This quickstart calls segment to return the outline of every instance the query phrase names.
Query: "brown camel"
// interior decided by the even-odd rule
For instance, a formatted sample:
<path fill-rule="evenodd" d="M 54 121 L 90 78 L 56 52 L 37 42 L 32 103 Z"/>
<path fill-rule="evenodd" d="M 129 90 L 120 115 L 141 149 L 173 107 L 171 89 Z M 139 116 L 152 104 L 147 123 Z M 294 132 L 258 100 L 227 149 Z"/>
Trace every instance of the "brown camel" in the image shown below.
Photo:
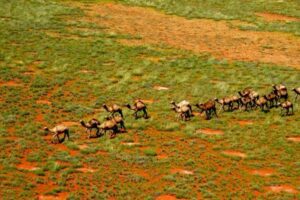
<path fill-rule="evenodd" d="M 278 85 L 273 85 L 273 90 L 275 94 L 278 98 L 279 99 L 284 99 L 286 102 L 288 98 L 288 94 L 287 87 L 281 84 Z"/>
<path fill-rule="evenodd" d="M 208 120 L 212 118 L 211 117 L 212 113 L 216 115 L 217 118 L 218 116 L 216 110 L 215 102 L 214 100 L 210 100 L 204 103 L 201 103 L 194 105 L 200 109 L 200 113 L 203 113 L 205 110 L 206 115 L 206 119 Z"/>
<path fill-rule="evenodd" d="M 110 116 L 105 118 L 107 119 L 105 120 L 113 120 L 116 124 L 120 124 L 120 128 L 123 129 L 124 132 L 126 132 L 125 122 L 124 121 L 122 117 L 120 116 Z"/>
<path fill-rule="evenodd" d="M 296 88 L 293 88 L 292 91 L 294 91 L 296 93 L 295 102 L 297 99 L 298 95 L 300 95 L 300 87 Z"/>
<path fill-rule="evenodd" d="M 174 107 L 170 108 L 175 111 L 177 114 L 178 112 L 178 118 L 179 118 L 184 121 L 185 121 L 189 120 L 191 116 L 190 113 L 191 108 L 190 107 L 192 106 L 185 105 L 180 107 L 175 105 L 172 106 Z"/>
<path fill-rule="evenodd" d="M 287 101 L 286 101 L 282 103 L 277 104 L 283 109 L 281 111 L 281 115 L 283 115 L 283 111 L 286 110 L 286 115 L 293 114 L 294 114 L 293 109 L 293 104 L 291 102 Z M 291 113 L 289 112 L 290 110 L 291 108 Z"/>
<path fill-rule="evenodd" d="M 147 107 L 146 105 L 142 100 L 138 99 L 138 101 L 137 99 L 132 107 L 130 104 L 126 104 L 125 106 L 131 110 L 135 111 L 134 112 L 133 114 L 135 117 L 136 120 L 138 117 L 137 113 L 141 111 L 143 111 L 143 116 L 146 120 L 148 117 L 147 111 Z"/>
<path fill-rule="evenodd" d="M 55 138 L 57 138 L 59 144 L 60 143 L 65 140 L 66 135 L 69 141 L 69 128 L 63 125 L 58 125 L 56 126 L 54 128 L 50 129 L 48 127 L 44 127 L 44 130 L 47 132 L 49 132 L 53 134 L 51 143 L 55 143 Z M 64 134 L 64 136 L 63 140 L 61 140 L 59 139 L 59 135 L 62 135 L 60 134 Z"/>
<path fill-rule="evenodd" d="M 274 85 L 272 86 L 274 90 L 278 90 L 276 91 L 283 90 L 287 90 L 287 87 L 286 86 L 282 84 L 277 84 L 279 85 Z"/>
<path fill-rule="evenodd" d="M 267 100 L 270 104 L 269 106 L 270 108 L 276 106 L 277 106 L 278 100 L 278 98 L 274 91 L 272 91 L 272 92 L 268 94 L 263 96 L 266 100 L 267 98 Z"/>
<path fill-rule="evenodd" d="M 244 97 L 249 96 L 252 91 L 253 91 L 252 88 L 248 88 L 250 87 L 243 89 L 243 90 L 238 92 L 241 97 Z"/>
<path fill-rule="evenodd" d="M 112 114 L 110 115 L 114 116 L 115 113 L 119 113 L 123 119 L 123 115 L 122 108 L 116 104 L 111 105 L 113 106 L 108 106 L 105 104 L 102 105 L 102 107 L 108 112 Z"/>
<path fill-rule="evenodd" d="M 89 120 L 86 124 L 83 120 L 80 120 L 80 124 L 84 127 L 86 128 L 86 134 L 88 130 L 89 132 L 89 134 L 88 138 L 91 138 L 91 133 L 93 129 L 96 129 L 96 133 L 97 137 L 99 133 L 99 128 L 97 127 L 101 124 L 100 123 L 97 119 L 92 118 L 94 119 Z"/>
<path fill-rule="evenodd" d="M 116 122 L 113 120 L 107 120 L 103 122 L 99 127 L 102 133 L 103 131 L 103 134 L 106 134 L 106 131 L 112 131 L 111 136 L 110 134 L 110 138 L 116 137 L 114 136 L 116 135 L 118 131 L 118 127 Z"/>
<path fill-rule="evenodd" d="M 225 110 L 225 106 L 227 106 L 227 111 L 232 111 L 233 109 L 233 102 L 231 97 L 226 97 L 219 99 L 215 98 L 215 102 L 220 103 L 218 104 L 222 105 L 222 108 L 224 112 Z"/>
<path fill-rule="evenodd" d="M 248 112 L 248 106 L 249 106 L 251 110 L 252 108 L 252 104 L 251 106 L 252 101 L 250 97 L 246 96 L 247 97 L 241 97 L 240 99 L 241 107 L 244 107 L 246 112 L 247 110 Z"/>
<path fill-rule="evenodd" d="M 175 101 L 171 101 L 170 104 L 171 104 L 175 107 L 179 107 L 180 108 L 186 106 L 189 108 L 189 116 L 193 116 L 192 106 L 191 105 L 189 101 L 184 100 L 182 101 L 177 104 L 176 105 Z"/>
<path fill-rule="evenodd" d="M 263 112 L 264 110 L 265 112 L 264 108 L 266 107 L 268 111 L 269 109 L 268 104 L 268 100 L 264 97 L 260 97 L 259 99 L 255 101 L 256 105 L 257 108 L 259 106 Z"/>

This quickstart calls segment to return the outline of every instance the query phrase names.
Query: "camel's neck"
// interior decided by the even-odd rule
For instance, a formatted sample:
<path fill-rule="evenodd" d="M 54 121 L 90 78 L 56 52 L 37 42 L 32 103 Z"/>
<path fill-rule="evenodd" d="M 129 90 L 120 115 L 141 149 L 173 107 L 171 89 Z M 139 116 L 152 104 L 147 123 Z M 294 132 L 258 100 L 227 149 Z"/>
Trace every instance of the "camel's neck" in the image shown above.
<path fill-rule="evenodd" d="M 80 122 L 80 123 L 83 127 L 87 127 L 86 123 L 83 121 Z"/>

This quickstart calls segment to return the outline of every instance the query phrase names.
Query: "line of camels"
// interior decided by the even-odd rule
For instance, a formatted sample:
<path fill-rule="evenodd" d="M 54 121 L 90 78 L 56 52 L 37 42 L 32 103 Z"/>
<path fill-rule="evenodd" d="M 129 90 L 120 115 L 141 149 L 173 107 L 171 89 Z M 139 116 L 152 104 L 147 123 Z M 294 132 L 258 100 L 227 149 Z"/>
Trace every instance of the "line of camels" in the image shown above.
<path fill-rule="evenodd" d="M 198 109 L 200 114 L 204 112 L 207 120 L 211 119 L 214 115 L 218 118 L 216 106 L 216 103 L 220 104 L 223 111 L 233 111 L 239 109 L 243 109 L 248 111 L 259 107 L 262 111 L 266 112 L 275 107 L 281 107 L 281 115 L 290 115 L 294 114 L 293 105 L 292 101 L 288 101 L 288 91 L 285 85 L 280 84 L 278 85 L 273 85 L 272 90 L 269 94 L 261 96 L 251 88 L 246 88 L 243 90 L 238 92 L 239 96 L 229 96 L 219 99 L 215 98 L 203 103 L 198 103 L 193 105 Z M 100 123 L 100 121 L 94 118 L 86 122 L 80 119 L 80 124 L 86 129 L 85 133 L 89 132 L 88 138 L 92 137 L 92 131 L 96 129 L 96 134 L 94 137 L 98 137 L 106 134 L 107 131 L 111 131 L 110 138 L 114 138 L 118 132 L 126 132 L 126 130 L 122 108 L 122 107 L 116 104 L 110 106 L 103 104 L 102 106 L 110 115 L 106 117 L 104 122 Z M 178 103 L 174 101 L 170 102 L 172 111 L 173 109 L 178 115 L 178 119 L 185 121 L 189 120 L 194 116 L 191 103 L 185 100 Z M 69 128 L 64 125 L 58 125 L 51 129 L 45 127 L 44 130 L 53 134 L 52 139 L 52 143 L 60 143 L 64 141 L 66 137 L 69 139 Z M 141 117 L 146 119 L 149 117 L 147 111 L 147 105 L 140 99 L 135 100 L 133 105 L 125 104 L 124 106 L 133 111 L 133 116 L 137 119 Z M 291 90 L 296 93 L 295 102 L 300 94 L 300 87 L 294 88 Z M 138 116 L 138 112 L 142 112 L 143 116 Z M 63 139 L 60 139 L 59 135 L 63 135 Z"/>

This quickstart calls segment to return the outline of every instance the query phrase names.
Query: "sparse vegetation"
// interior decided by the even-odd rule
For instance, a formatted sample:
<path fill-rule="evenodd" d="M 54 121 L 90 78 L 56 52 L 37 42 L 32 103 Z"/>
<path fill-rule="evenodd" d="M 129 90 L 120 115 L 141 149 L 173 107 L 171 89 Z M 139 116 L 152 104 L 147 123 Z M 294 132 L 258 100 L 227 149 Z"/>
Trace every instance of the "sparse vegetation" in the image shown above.
<path fill-rule="evenodd" d="M 193 104 L 232 95 L 250 86 L 261 95 L 268 94 L 273 84 L 284 83 L 292 95 L 290 89 L 299 87 L 300 74 L 298 69 L 255 62 L 250 62 L 219 60 L 204 54 L 198 54 L 162 45 L 141 44 L 133 46 L 120 43 L 120 39 L 139 40 L 139 36 L 117 33 L 110 33 L 107 26 L 84 20 L 86 8 L 71 1 L 26 1 L 13 0 L 0 2 L 0 120 L 0 196 L 4 199 L 32 199 L 42 195 L 58 196 L 63 199 L 107 199 L 111 197 L 118 199 L 130 198 L 153 199 L 164 194 L 189 199 L 299 199 L 299 143 L 295 142 L 300 135 L 299 124 L 299 101 L 293 104 L 294 115 L 284 117 L 280 116 L 280 108 L 273 108 L 267 113 L 254 109 L 247 112 L 238 109 L 233 112 L 218 112 L 219 117 L 206 120 L 204 116 L 194 116 L 189 122 L 177 121 L 169 106 L 171 100 L 187 99 Z M 236 11 L 236 1 L 218 3 L 213 1 L 166 1 L 136 1 L 126 0 L 120 1 L 134 5 L 152 6 L 173 14 L 191 17 L 202 17 L 218 19 L 240 19 L 255 23 L 262 30 L 285 31 L 295 34 L 299 33 L 299 22 L 282 23 L 278 26 L 279 22 L 269 23 L 258 20 L 252 13 L 259 12 L 274 12 L 299 17 L 297 12 L 298 5 L 295 1 L 273 2 L 267 1 L 260 5 L 257 1 L 246 2 Z M 108 113 L 101 108 L 105 102 L 114 102 L 123 105 L 138 98 L 148 100 L 147 107 L 150 118 L 135 120 L 130 110 L 122 109 L 126 123 L 127 133 L 118 134 L 114 139 L 104 136 L 88 140 L 78 120 L 96 118 L 103 122 Z M 42 129 L 46 126 L 51 127 L 60 123 L 69 125 L 70 139 L 61 144 L 51 145 L 51 135 L 46 135 Z M 270 168 L 275 172 L 270 176 L 264 177 L 250 174 L 251 169 Z M 283 185 L 293 188 L 279 192 L 273 192 L 267 187 Z M 212 129 L 224 133 L 217 135 L 201 134 L 198 129 Z M 153 90 L 156 85 L 169 86 L 169 90 Z M 251 120 L 251 124 L 239 123 L 244 120 Z M 292 135 L 296 140 L 287 140 Z M 233 155 L 223 154 L 227 151 Z"/>

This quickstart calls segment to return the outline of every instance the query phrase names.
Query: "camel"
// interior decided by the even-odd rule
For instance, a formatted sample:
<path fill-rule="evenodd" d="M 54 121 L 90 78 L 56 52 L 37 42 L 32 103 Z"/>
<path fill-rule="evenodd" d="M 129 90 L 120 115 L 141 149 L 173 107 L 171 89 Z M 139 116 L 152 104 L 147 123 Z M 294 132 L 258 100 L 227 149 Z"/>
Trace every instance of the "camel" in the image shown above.
<path fill-rule="evenodd" d="M 260 97 L 259 99 L 255 101 L 256 105 L 257 108 L 259 106 L 260 107 L 263 112 L 264 110 L 264 108 L 267 107 L 267 111 L 269 109 L 268 104 L 268 100 L 264 97 Z"/>
<path fill-rule="evenodd" d="M 44 130 L 47 132 L 51 132 L 53 134 L 51 143 L 55 143 L 54 140 L 56 137 L 59 143 L 60 143 L 65 140 L 66 135 L 69 141 L 69 128 L 63 125 L 58 125 L 56 126 L 54 128 L 50 129 L 48 127 L 44 127 Z M 64 134 L 64 137 L 62 141 L 60 141 L 59 136 L 59 135 L 63 134 Z"/>
<path fill-rule="evenodd" d="M 233 105 L 232 98 L 230 97 L 225 97 L 221 99 L 219 99 L 215 98 L 215 102 L 216 102 L 222 105 L 223 112 L 224 110 L 225 112 L 225 106 L 229 106 L 228 107 L 227 111 L 232 111 L 233 109 Z"/>
<path fill-rule="evenodd" d="M 201 103 L 194 105 L 200 109 L 200 113 L 203 113 L 205 110 L 206 115 L 206 119 L 209 120 L 211 118 L 211 114 L 213 113 L 217 116 L 215 117 L 218 117 L 216 110 L 215 101 L 211 100 L 208 101 L 200 104 Z"/>
<path fill-rule="evenodd" d="M 174 106 L 170 109 L 172 109 L 177 113 L 179 114 L 178 118 L 182 118 L 180 119 L 186 121 L 190 119 L 191 115 L 190 114 L 191 106 L 189 105 L 185 105 L 180 107 L 173 104 Z"/>
<path fill-rule="evenodd" d="M 251 106 L 252 101 L 250 97 L 246 96 L 247 97 L 241 97 L 240 99 L 241 107 L 245 106 L 243 107 L 245 107 L 245 111 L 248 111 L 248 105 L 252 110 L 252 104 Z"/>
<path fill-rule="evenodd" d="M 123 129 L 124 132 L 126 132 L 125 122 L 124 121 L 122 117 L 120 116 L 110 116 L 105 118 L 107 119 L 105 120 L 113 120 L 116 124 L 120 124 L 120 128 Z"/>
<path fill-rule="evenodd" d="M 248 87 L 249 88 L 245 88 L 244 90 L 238 92 L 241 97 L 245 97 L 250 95 L 250 94 L 253 90 L 252 89 Z"/>
<path fill-rule="evenodd" d="M 255 91 L 250 88 L 246 88 L 242 91 L 240 91 L 238 92 L 241 97 L 244 98 L 249 97 L 251 102 L 250 101 L 250 106 L 253 107 L 257 104 L 255 103 L 257 99 L 258 101 L 259 97 L 259 94 Z"/>
<path fill-rule="evenodd" d="M 93 129 L 96 129 L 97 132 L 96 133 L 97 137 L 99 133 L 99 128 L 97 127 L 101 124 L 100 123 L 97 119 L 92 118 L 94 119 L 92 119 L 86 123 L 82 120 L 80 120 L 80 124 L 84 127 L 86 128 L 86 134 L 88 130 L 89 131 L 89 135 L 88 138 L 91 138 L 91 133 Z"/>
<path fill-rule="evenodd" d="M 107 120 L 105 121 L 99 126 L 100 130 L 104 132 L 105 135 L 106 133 L 106 131 L 111 130 L 112 132 L 110 136 L 110 138 L 113 138 L 115 136 L 118 131 L 118 127 L 116 121 L 112 120 Z"/>
<path fill-rule="evenodd" d="M 278 99 L 284 99 L 286 102 L 288 98 L 288 91 L 285 89 L 282 90 L 274 90 L 274 92 L 276 95 Z"/>
<path fill-rule="evenodd" d="M 270 108 L 275 106 L 276 105 L 277 107 L 278 98 L 274 91 L 268 94 L 263 96 L 266 100 L 267 98 L 267 100 L 270 104 L 269 108 L 270 106 Z"/>
<path fill-rule="evenodd" d="M 287 101 L 286 101 L 282 103 L 277 104 L 282 108 L 281 113 L 282 116 L 284 114 L 282 113 L 285 109 L 286 111 L 286 116 L 289 115 L 290 108 L 291 110 L 291 114 L 294 114 L 293 109 L 293 104 L 291 102 Z"/>
<path fill-rule="evenodd" d="M 143 111 L 143 116 L 146 120 L 148 117 L 147 111 L 147 107 L 146 105 L 143 101 L 139 99 L 140 100 L 136 100 L 133 106 L 132 106 L 129 104 L 124 105 L 131 110 L 135 111 L 134 112 L 133 114 L 135 117 L 136 120 L 138 117 L 137 113 L 141 111 Z"/>
<path fill-rule="evenodd" d="M 293 91 L 297 94 L 296 95 L 294 102 L 295 100 L 296 102 L 298 95 L 300 95 L 300 87 L 296 88 L 293 88 L 292 91 Z"/>
<path fill-rule="evenodd" d="M 185 100 L 182 101 L 177 104 L 176 105 L 175 101 L 171 101 L 170 104 L 171 104 L 175 107 L 179 107 L 180 108 L 186 106 L 189 108 L 189 116 L 193 116 L 192 107 L 190 103 L 191 102 L 189 102 Z"/>
<path fill-rule="evenodd" d="M 108 106 L 105 104 L 102 105 L 102 107 L 108 112 L 112 114 L 110 115 L 114 116 L 115 113 L 119 113 L 123 119 L 123 115 L 122 108 L 116 104 L 111 105 L 113 106 Z"/>
<path fill-rule="evenodd" d="M 282 84 L 278 84 L 280 85 L 274 85 L 272 86 L 274 90 L 278 90 L 276 91 L 283 90 L 287 90 L 286 86 Z"/>
<path fill-rule="evenodd" d="M 288 98 L 288 94 L 287 87 L 281 84 L 277 85 L 273 85 L 272 88 L 273 86 L 273 90 L 276 96 L 280 99 L 284 99 L 286 102 Z"/>

